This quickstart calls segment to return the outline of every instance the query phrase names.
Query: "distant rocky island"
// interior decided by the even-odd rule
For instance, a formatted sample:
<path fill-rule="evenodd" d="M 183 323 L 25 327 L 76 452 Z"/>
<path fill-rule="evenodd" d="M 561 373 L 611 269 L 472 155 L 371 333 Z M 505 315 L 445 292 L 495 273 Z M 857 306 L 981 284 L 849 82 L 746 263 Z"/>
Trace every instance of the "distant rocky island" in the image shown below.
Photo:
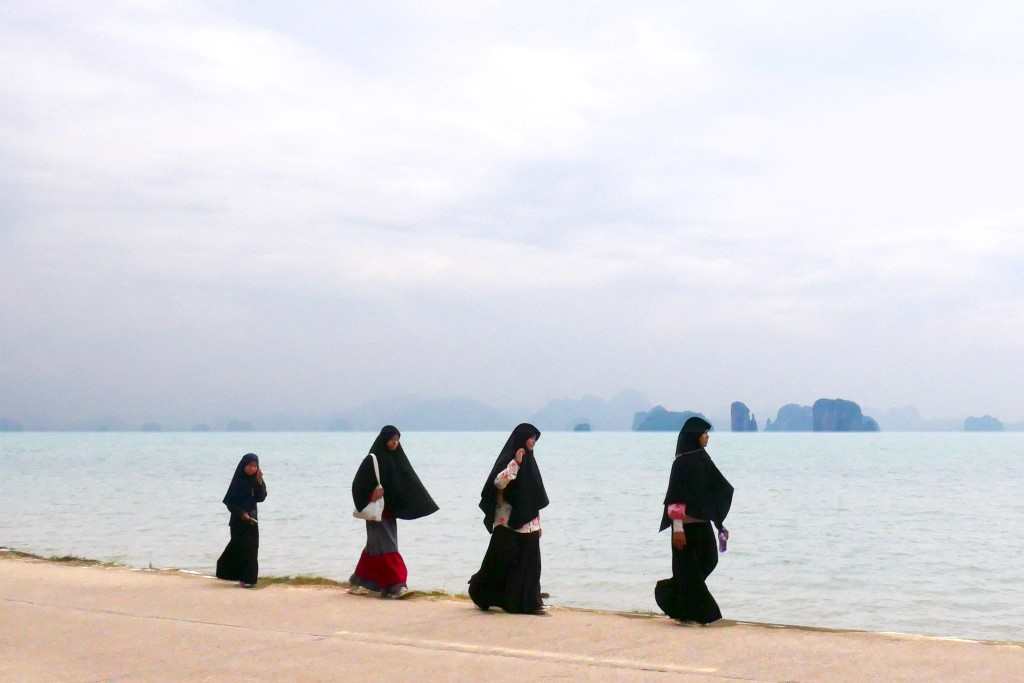
<path fill-rule="evenodd" d="M 1000 420 L 990 415 L 986 415 L 979 417 L 969 417 L 965 419 L 963 427 L 964 431 L 1004 431 L 1004 425 Z"/>
<path fill-rule="evenodd" d="M 574 432 L 588 432 L 592 431 L 592 425 L 588 422 L 582 422 L 575 425 L 573 429 Z"/>
<path fill-rule="evenodd" d="M 633 425 L 633 431 L 679 431 L 688 418 L 695 416 L 707 419 L 702 413 L 690 411 L 675 412 L 669 411 L 660 404 L 648 411 L 637 412 L 634 416 Z"/>
<path fill-rule="evenodd" d="M 813 431 L 813 412 L 811 407 L 791 403 L 782 406 L 778 411 L 775 421 L 768 417 L 764 430 L 768 432 L 783 431 L 795 432 L 804 431 Z"/>
<path fill-rule="evenodd" d="M 863 415 L 860 406 L 855 402 L 836 398 L 838 399 L 820 399 L 815 402 L 812 408 L 813 424 L 813 431 L 823 432 L 875 432 L 880 431 L 879 424 L 873 418 Z"/>
<path fill-rule="evenodd" d="M 731 404 L 730 410 L 731 420 L 731 430 L 734 432 L 757 432 L 758 428 L 755 416 L 751 412 L 744 402 L 736 401 Z"/>
<path fill-rule="evenodd" d="M 803 431 L 826 432 L 876 432 L 881 430 L 877 420 L 863 415 L 860 405 L 850 400 L 838 399 L 819 399 L 811 406 L 804 406 L 796 404 L 787 404 L 780 408 L 775 420 L 768 420 L 764 431 Z"/>

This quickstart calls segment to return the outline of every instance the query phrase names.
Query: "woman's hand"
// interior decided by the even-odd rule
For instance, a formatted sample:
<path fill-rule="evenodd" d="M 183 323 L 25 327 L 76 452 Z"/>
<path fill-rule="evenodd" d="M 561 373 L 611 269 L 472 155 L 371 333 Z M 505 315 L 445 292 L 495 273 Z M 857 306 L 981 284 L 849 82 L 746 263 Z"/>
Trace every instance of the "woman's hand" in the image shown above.
<path fill-rule="evenodd" d="M 525 453 L 525 449 L 519 448 L 515 454 L 515 459 L 517 464 L 521 466 Z"/>
<path fill-rule="evenodd" d="M 263 479 L 264 475 L 263 474 L 262 469 L 258 468 L 256 474 L 256 480 L 259 484 L 263 485 Z"/>
<path fill-rule="evenodd" d="M 685 532 L 680 531 L 678 532 L 673 532 L 672 537 L 672 546 L 677 550 L 683 550 L 686 545 L 686 539 Z"/>
<path fill-rule="evenodd" d="M 246 512 L 242 512 L 240 515 L 240 520 L 244 522 L 249 522 L 252 520 L 251 519 L 250 515 Z"/>
<path fill-rule="evenodd" d="M 374 502 L 384 496 L 384 491 L 382 487 L 378 485 L 371 494 L 370 498 L 370 502 Z"/>

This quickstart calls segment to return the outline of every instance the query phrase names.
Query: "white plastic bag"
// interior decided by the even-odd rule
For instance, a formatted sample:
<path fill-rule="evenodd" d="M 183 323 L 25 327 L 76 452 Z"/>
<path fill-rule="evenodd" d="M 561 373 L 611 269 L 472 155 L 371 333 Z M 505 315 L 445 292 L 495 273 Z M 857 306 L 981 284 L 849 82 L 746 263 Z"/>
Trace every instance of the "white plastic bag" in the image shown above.
<path fill-rule="evenodd" d="M 370 521 L 381 521 L 385 503 L 383 495 L 376 500 L 372 500 L 361 510 L 352 511 L 353 517 Z M 375 476 L 379 486 L 381 485 L 378 464 L 376 455 L 371 453 L 372 462 Z"/>

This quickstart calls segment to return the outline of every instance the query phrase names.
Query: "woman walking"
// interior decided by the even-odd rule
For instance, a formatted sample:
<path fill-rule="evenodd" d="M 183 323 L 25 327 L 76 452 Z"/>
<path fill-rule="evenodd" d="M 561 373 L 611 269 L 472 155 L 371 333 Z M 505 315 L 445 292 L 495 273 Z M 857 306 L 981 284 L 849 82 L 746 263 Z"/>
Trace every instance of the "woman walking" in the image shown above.
<path fill-rule="evenodd" d="M 672 526 L 672 578 L 658 581 L 655 590 L 656 600 L 663 611 L 673 619 L 709 624 L 722 618 L 720 608 L 707 587 L 706 580 L 718 563 L 718 550 L 712 522 L 719 531 L 719 541 L 724 549 L 730 533 L 722 526 L 732 504 L 733 488 L 717 468 L 705 449 L 709 440 L 710 423 L 698 417 L 691 417 L 684 425 L 677 440 L 676 453 L 665 498 L 660 531 Z"/>
<path fill-rule="evenodd" d="M 257 504 L 264 501 L 268 495 L 257 455 L 250 453 L 243 456 L 236 468 L 223 502 L 231 513 L 229 524 L 231 538 L 217 562 L 216 576 L 220 579 L 238 581 L 242 587 L 251 588 L 257 583 L 259 537 Z"/>
<path fill-rule="evenodd" d="M 491 537 L 479 571 L 469 580 L 469 594 L 476 605 L 484 611 L 495 605 L 513 613 L 544 614 L 540 591 L 541 560 L 539 543 L 541 535 L 540 512 L 549 502 L 533 449 L 541 433 L 532 425 L 523 423 L 516 427 L 499 454 L 484 484 L 479 505 L 484 514 L 484 523 Z"/>
<path fill-rule="evenodd" d="M 380 521 L 366 520 L 367 541 L 354 572 L 349 580 L 353 594 L 375 592 L 386 598 L 399 598 L 407 592 L 407 568 L 398 549 L 397 519 L 411 520 L 427 516 L 437 511 L 438 507 L 421 482 L 406 455 L 400 441 L 401 435 L 396 427 L 389 425 L 382 428 L 356 473 L 352 483 L 352 495 L 356 510 L 363 510 L 369 503 L 384 498 L 384 506 Z"/>

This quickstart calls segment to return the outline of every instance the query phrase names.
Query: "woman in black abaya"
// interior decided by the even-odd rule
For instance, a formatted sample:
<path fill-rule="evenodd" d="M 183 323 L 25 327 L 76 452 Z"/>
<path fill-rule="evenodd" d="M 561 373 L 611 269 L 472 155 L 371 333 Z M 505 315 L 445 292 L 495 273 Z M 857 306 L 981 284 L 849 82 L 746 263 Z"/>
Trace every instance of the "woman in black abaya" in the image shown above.
<path fill-rule="evenodd" d="M 523 423 L 517 426 L 508 439 L 484 483 L 479 506 L 484 514 L 484 526 L 492 536 L 479 571 L 469 580 L 469 594 L 476 605 L 484 611 L 495 605 L 513 613 L 543 614 L 540 587 L 541 560 L 539 543 L 541 532 L 539 512 L 549 503 L 533 449 L 541 433 L 532 425 Z"/>
<path fill-rule="evenodd" d="M 709 624 L 722 618 L 720 608 L 707 587 L 706 580 L 718 563 L 718 550 L 712 524 L 718 529 L 723 542 L 728 539 L 728 532 L 723 525 L 732 503 L 733 488 L 716 467 L 705 449 L 709 439 L 710 423 L 698 417 L 691 417 L 684 425 L 679 435 L 668 488 L 665 498 L 660 531 L 672 526 L 672 578 L 658 581 L 655 590 L 656 600 L 663 611 L 673 619 Z"/>
<path fill-rule="evenodd" d="M 349 579 L 352 593 L 374 592 L 389 598 L 401 597 L 407 590 L 407 568 L 398 549 L 397 519 L 411 520 L 427 516 L 437 511 L 438 507 L 419 479 L 400 443 L 401 434 L 396 427 L 389 425 L 382 428 L 356 473 L 352 483 L 353 500 L 357 510 L 362 510 L 372 501 L 383 496 L 385 503 L 381 521 L 366 521 L 367 541 L 354 572 Z M 371 455 L 376 455 L 380 474 L 380 481 L 375 477 Z"/>
<path fill-rule="evenodd" d="M 250 453 L 242 457 L 237 466 L 223 501 L 231 514 L 229 522 L 231 538 L 217 562 L 216 576 L 220 579 L 238 581 L 244 587 L 251 588 L 256 584 L 258 577 L 258 561 L 259 533 L 257 519 L 257 504 L 267 498 L 267 490 L 259 464 L 259 457 Z"/>

